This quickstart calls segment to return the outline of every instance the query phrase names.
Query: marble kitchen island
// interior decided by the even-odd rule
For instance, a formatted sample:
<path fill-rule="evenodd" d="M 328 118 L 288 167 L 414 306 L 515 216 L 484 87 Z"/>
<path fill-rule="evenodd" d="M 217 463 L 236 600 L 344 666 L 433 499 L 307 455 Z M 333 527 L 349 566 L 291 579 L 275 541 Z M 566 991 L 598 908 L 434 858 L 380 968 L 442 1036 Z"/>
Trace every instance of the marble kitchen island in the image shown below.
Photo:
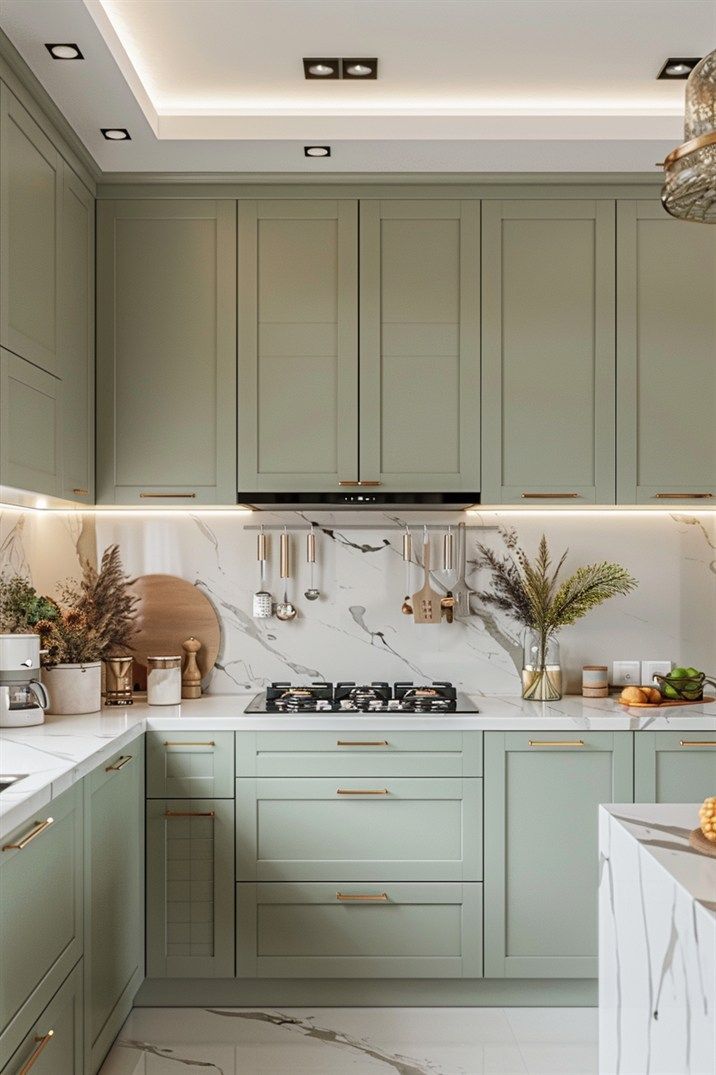
<path fill-rule="evenodd" d="M 689 832 L 698 825 L 698 804 L 637 804 L 600 807 L 599 992 L 599 1075 L 712 1075 L 716 1069 L 716 861 L 693 850 L 688 843 Z"/>

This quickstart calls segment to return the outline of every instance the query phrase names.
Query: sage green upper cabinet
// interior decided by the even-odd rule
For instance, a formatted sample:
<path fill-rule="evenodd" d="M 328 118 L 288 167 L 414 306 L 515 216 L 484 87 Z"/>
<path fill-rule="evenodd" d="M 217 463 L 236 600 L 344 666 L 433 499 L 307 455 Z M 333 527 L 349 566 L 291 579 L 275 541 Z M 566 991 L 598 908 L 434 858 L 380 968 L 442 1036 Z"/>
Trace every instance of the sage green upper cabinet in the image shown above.
<path fill-rule="evenodd" d="M 68 166 L 63 165 L 61 266 L 60 375 L 62 379 L 62 497 L 84 503 L 92 503 L 94 498 L 94 199 Z"/>
<path fill-rule="evenodd" d="M 482 421 L 483 470 L 482 499 L 483 503 L 613 503 L 615 491 L 614 202 L 606 201 L 559 200 L 531 201 L 483 201 L 482 293 L 483 297 L 482 346 L 483 350 Z"/>
<path fill-rule="evenodd" d="M 524 978 L 596 978 L 597 974 L 598 804 L 633 801 L 633 738 L 630 732 L 580 732 L 574 736 L 561 733 L 485 733 L 484 801 L 485 977 Z"/>
<path fill-rule="evenodd" d="M 3 83 L 0 93 L 0 345 L 50 373 L 58 374 L 60 304 L 58 300 L 59 268 L 59 248 L 62 183 L 62 161 L 54 146 L 23 106 Z"/>
<path fill-rule="evenodd" d="M 350 200 L 249 200 L 239 203 L 239 382 L 238 493 L 291 490 L 318 492 L 336 491 L 342 482 L 358 482 L 357 259 L 357 202 Z"/>
<path fill-rule="evenodd" d="M 390 491 L 478 491 L 480 487 L 479 218 L 479 202 L 431 200 L 362 201 L 360 207 L 360 479 Z"/>
<path fill-rule="evenodd" d="M 236 204 L 228 200 L 165 200 L 107 201 L 99 204 L 97 281 L 98 297 L 98 435 L 97 500 L 102 503 L 236 503 Z"/>
<path fill-rule="evenodd" d="M 61 428 L 61 382 L 54 376 L 6 350 L 0 348 L 0 485 L 52 496 L 60 496 L 62 483 L 61 466 L 62 437 Z"/>
<path fill-rule="evenodd" d="M 671 219 L 656 201 L 625 201 L 618 204 L 617 315 L 618 376 L 617 409 L 618 431 L 618 498 L 620 503 L 659 504 L 698 503 L 716 496 L 716 229 Z"/>

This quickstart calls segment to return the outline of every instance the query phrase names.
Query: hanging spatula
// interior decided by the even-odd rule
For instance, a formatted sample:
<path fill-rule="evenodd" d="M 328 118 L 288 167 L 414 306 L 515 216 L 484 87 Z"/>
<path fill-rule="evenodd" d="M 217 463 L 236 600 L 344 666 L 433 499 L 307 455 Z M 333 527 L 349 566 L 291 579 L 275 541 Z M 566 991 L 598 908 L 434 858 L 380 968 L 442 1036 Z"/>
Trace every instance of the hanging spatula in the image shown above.
<path fill-rule="evenodd" d="M 423 552 L 424 586 L 412 596 L 414 623 L 440 623 L 442 614 L 441 605 L 441 595 L 430 587 L 430 545 L 426 528 L 424 534 Z"/>
<path fill-rule="evenodd" d="M 455 599 L 454 616 L 459 619 L 469 616 L 471 612 L 470 599 L 473 592 L 466 583 L 466 527 L 462 521 L 458 526 L 457 545 L 457 567 L 458 579 L 451 591 Z"/>

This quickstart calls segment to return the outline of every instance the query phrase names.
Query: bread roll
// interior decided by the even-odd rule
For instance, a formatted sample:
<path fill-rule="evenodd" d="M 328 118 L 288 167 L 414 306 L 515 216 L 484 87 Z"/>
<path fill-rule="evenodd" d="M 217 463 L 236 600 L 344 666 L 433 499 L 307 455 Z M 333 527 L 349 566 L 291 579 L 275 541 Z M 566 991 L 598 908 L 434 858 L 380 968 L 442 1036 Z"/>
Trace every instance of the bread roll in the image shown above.
<path fill-rule="evenodd" d="M 622 690 L 620 697 L 620 701 L 625 704 L 641 703 L 645 703 L 649 702 L 649 698 L 645 690 L 639 687 L 627 687 Z"/>

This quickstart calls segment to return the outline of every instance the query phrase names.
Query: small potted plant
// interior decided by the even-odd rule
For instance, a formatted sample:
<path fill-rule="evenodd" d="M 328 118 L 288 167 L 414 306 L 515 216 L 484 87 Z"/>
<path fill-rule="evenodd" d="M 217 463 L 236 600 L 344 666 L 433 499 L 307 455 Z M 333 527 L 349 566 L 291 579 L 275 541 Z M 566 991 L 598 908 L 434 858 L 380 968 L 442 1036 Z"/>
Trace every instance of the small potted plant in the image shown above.
<path fill-rule="evenodd" d="M 537 556 L 532 561 L 520 545 L 515 529 L 503 529 L 501 533 L 507 552 L 502 556 L 483 544 L 478 545 L 480 556 L 477 566 L 489 569 L 492 575 L 492 591 L 479 593 L 479 597 L 487 604 L 502 611 L 524 627 L 524 655 L 522 679 L 522 697 L 540 702 L 562 698 L 562 680 L 557 633 L 563 627 L 573 624 L 590 610 L 613 596 L 628 594 L 638 583 L 624 567 L 606 561 L 581 567 L 563 582 L 557 582 L 567 554 L 566 550 L 553 570 L 545 535 L 540 540 Z"/>
<path fill-rule="evenodd" d="M 17 577 L 0 581 L 0 622 L 4 630 L 36 633 L 40 635 L 42 648 L 42 679 L 50 698 L 49 713 L 76 714 L 96 712 L 101 708 L 101 663 L 103 658 L 125 651 L 134 632 L 136 598 L 128 589 L 130 580 L 123 572 L 118 546 L 112 545 L 105 550 L 98 570 L 85 560 L 82 564 L 82 576 L 79 582 L 69 582 L 60 588 L 59 602 L 39 596 L 29 583 Z"/>

